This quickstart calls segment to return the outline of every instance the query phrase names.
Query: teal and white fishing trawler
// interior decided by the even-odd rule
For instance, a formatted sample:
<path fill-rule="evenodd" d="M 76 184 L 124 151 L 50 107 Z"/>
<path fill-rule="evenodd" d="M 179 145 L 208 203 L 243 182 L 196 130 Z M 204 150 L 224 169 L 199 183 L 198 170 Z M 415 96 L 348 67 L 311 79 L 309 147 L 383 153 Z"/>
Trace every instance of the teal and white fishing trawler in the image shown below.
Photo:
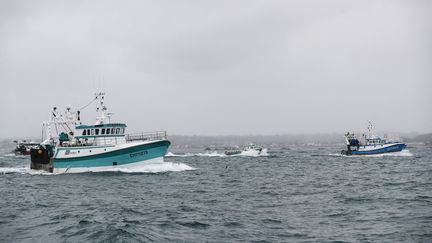
<path fill-rule="evenodd" d="M 368 129 L 368 133 L 361 136 L 361 139 L 358 139 L 356 135 L 348 132 L 345 136 L 346 141 L 347 149 L 341 151 L 341 154 L 346 155 L 370 155 L 391 153 L 395 152 L 399 152 L 406 148 L 406 146 L 403 142 L 387 141 L 386 137 L 382 138 L 377 136 L 373 134 L 373 125 L 371 121 L 369 121 Z"/>
<path fill-rule="evenodd" d="M 64 114 L 60 114 L 54 106 L 50 116 L 49 121 L 43 123 L 43 141 L 39 146 L 31 148 L 31 169 L 42 170 L 55 173 L 91 172 L 115 170 L 119 168 L 133 169 L 144 165 L 163 162 L 163 158 L 166 154 L 170 144 L 165 131 L 126 135 L 126 124 L 122 123 L 110 123 L 112 113 L 108 113 L 106 106 L 104 104 L 105 93 L 96 93 L 94 101 L 98 102 L 97 112 L 101 115 L 96 118 L 96 123 L 93 125 L 83 125 L 80 118 L 80 111 L 72 112 L 70 107 L 67 107 Z"/>

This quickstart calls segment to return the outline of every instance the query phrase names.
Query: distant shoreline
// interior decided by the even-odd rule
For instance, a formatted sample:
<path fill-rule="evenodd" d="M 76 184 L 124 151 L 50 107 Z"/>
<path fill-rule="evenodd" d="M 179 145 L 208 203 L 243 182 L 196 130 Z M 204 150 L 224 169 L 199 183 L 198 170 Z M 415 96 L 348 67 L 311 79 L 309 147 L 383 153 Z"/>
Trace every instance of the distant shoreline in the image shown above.
<path fill-rule="evenodd" d="M 280 147 L 292 145 L 317 146 L 336 145 L 343 145 L 344 141 L 343 134 L 330 133 L 328 134 L 296 134 L 274 135 L 242 135 L 238 136 L 234 135 L 215 136 L 199 135 L 168 135 L 169 140 L 172 142 L 172 146 L 176 147 L 187 146 L 200 148 L 203 147 L 224 147 L 241 145 L 245 145 L 251 143 L 255 143 L 265 145 L 271 147 Z M 395 134 L 404 142 L 410 144 L 417 144 L 432 145 L 432 133 L 424 134 L 415 134 L 411 133 L 409 134 Z M 16 140 L 39 141 L 40 139 L 32 137 L 28 138 L 4 138 L 0 139 L 1 143 L 10 143 Z"/>

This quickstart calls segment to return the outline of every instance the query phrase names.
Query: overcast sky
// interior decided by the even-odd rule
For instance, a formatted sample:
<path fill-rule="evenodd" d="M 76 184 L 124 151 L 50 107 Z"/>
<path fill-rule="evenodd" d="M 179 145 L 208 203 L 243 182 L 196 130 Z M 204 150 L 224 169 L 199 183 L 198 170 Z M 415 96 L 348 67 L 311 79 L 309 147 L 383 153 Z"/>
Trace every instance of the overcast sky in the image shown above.
<path fill-rule="evenodd" d="M 127 123 L 131 132 L 158 130 L 166 130 L 171 134 L 233 135 L 304 133 L 324 133 L 354 131 L 363 131 L 369 118 L 375 122 L 377 130 L 395 132 L 432 132 L 432 1 L 425 0 L 353 1 L 303 1 L 233 0 L 201 1 L 33 1 L 2 0 L 0 4 L 0 137 L 39 136 L 42 121 L 47 119 L 51 107 L 56 106 L 62 109 L 67 105 L 77 108 L 85 105 L 92 99 L 95 91 L 102 88 L 107 94 L 106 103 L 111 112 L 115 113 L 113 121 Z M 94 122 L 94 107 L 89 107 L 82 114 L 85 121 Z"/>

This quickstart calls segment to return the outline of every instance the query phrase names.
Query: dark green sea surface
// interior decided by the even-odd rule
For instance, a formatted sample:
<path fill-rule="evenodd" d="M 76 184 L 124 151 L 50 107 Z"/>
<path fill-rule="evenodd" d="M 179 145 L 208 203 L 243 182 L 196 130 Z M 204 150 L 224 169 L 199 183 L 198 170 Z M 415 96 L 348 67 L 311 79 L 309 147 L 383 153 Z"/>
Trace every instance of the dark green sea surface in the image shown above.
<path fill-rule="evenodd" d="M 343 157 L 338 155 L 341 147 L 292 147 L 269 150 L 269 157 L 223 156 L 221 152 L 208 155 L 203 151 L 172 151 L 171 156 L 165 158 L 166 164 L 131 171 L 50 175 L 29 170 L 29 157 L 15 157 L 5 147 L 0 155 L 0 242 L 328 242 L 432 242 L 432 148 L 410 146 L 408 151 L 397 155 L 368 157 Z"/>

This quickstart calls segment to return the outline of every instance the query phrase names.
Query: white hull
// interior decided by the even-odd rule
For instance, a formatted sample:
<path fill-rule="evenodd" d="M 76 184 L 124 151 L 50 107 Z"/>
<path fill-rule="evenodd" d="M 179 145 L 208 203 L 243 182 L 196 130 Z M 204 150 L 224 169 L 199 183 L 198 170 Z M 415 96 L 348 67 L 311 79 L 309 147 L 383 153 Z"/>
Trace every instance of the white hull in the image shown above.
<path fill-rule="evenodd" d="M 242 151 L 240 155 L 245 156 L 264 156 L 268 155 L 267 150 L 267 149 L 263 148 L 265 149 L 259 150 L 246 150 Z"/>

